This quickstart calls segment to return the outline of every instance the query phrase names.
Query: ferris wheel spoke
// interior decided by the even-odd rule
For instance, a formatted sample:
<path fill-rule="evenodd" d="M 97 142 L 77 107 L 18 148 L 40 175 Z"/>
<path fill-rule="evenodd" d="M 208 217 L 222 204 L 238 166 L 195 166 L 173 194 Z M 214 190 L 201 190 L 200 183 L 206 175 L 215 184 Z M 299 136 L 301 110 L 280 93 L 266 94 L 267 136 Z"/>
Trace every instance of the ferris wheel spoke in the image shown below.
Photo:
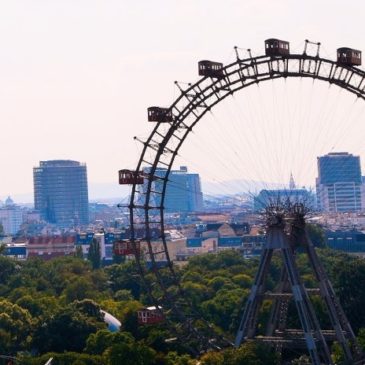
<path fill-rule="evenodd" d="M 268 47 L 263 55 L 241 59 L 236 48 L 236 60 L 228 65 L 210 61 L 200 61 L 199 66 L 200 79 L 192 84 L 175 83 L 179 94 L 169 107 L 152 107 L 148 109 L 148 121 L 156 123 L 150 135 L 144 140 L 136 138 L 142 145 L 142 152 L 132 177 L 132 190 L 129 207 L 130 211 L 131 241 L 134 251 L 137 265 L 151 302 L 157 311 L 163 313 L 171 331 L 192 341 L 194 350 L 200 351 L 230 345 L 230 341 L 223 338 L 205 318 L 202 312 L 189 298 L 169 253 L 169 243 L 165 231 L 164 207 L 168 183 L 178 190 L 170 176 L 174 163 L 184 160 L 220 185 L 222 192 L 229 192 L 230 188 L 221 175 L 233 175 L 238 178 L 245 173 L 246 181 L 236 184 L 250 193 L 250 183 L 256 176 L 266 189 L 276 182 L 285 188 L 292 166 L 297 166 L 297 175 L 299 180 L 305 177 L 310 169 L 308 158 L 318 153 L 318 141 L 327 137 L 335 140 L 333 149 L 348 138 L 349 125 L 363 114 L 363 109 L 355 110 L 352 103 L 341 109 L 339 101 L 343 97 L 339 91 L 334 98 L 334 89 L 343 91 L 365 100 L 365 72 L 359 68 L 354 49 L 351 54 L 355 58 L 342 58 L 343 49 L 336 61 L 320 57 L 318 44 L 317 54 L 311 56 L 305 47 L 304 53 L 289 54 L 289 45 L 280 52 Z M 335 87 L 328 87 L 321 104 L 317 102 L 314 92 L 324 82 Z M 295 94 L 305 103 L 307 108 L 300 105 L 289 110 L 287 101 L 282 98 L 283 93 L 286 99 L 292 100 Z M 282 115 L 297 121 L 297 131 L 290 122 L 286 129 L 282 128 Z M 321 127 L 315 137 L 310 137 L 308 131 L 319 127 L 315 120 L 321 120 Z M 345 121 L 339 128 L 333 128 L 333 121 L 341 115 Z M 195 152 L 190 156 L 184 156 L 184 147 L 190 144 Z M 300 79 L 295 90 L 290 90 L 289 80 Z M 205 154 L 210 160 L 207 167 L 198 157 Z M 263 157 L 255 157 L 255 151 L 261 148 Z M 238 100 L 237 92 L 244 94 L 244 101 Z M 224 100 L 225 112 L 220 111 L 220 105 Z M 197 137 L 202 130 L 204 135 L 203 141 Z M 137 250 L 137 241 L 141 241 L 141 251 Z M 229 127 L 225 127 L 228 118 L 231 123 Z M 143 184 L 137 183 L 138 178 L 143 180 Z M 305 152 L 298 152 L 300 145 Z M 201 120 L 207 121 L 205 128 Z M 313 83 L 308 87 L 307 80 Z M 182 324 L 176 327 L 176 321 Z M 248 129 L 243 131 L 242 125 Z"/>

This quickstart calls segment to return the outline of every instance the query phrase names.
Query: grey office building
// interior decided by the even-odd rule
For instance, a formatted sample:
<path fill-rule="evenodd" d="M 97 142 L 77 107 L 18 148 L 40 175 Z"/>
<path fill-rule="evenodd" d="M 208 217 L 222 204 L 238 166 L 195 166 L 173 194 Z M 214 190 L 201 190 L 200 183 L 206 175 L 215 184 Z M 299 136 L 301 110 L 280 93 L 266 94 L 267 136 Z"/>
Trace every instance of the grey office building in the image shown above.
<path fill-rule="evenodd" d="M 83 225 L 88 224 L 88 195 L 87 172 L 86 165 L 73 160 L 53 160 L 49 161 L 40 161 L 40 166 L 33 169 L 34 187 L 34 201 L 35 209 L 39 210 L 41 214 L 41 218 L 48 222 L 64 227 Z"/>
<path fill-rule="evenodd" d="M 164 205 L 167 212 L 190 212 L 201 211 L 203 208 L 203 195 L 201 189 L 200 177 L 199 174 L 193 173 L 189 173 L 186 166 L 181 166 L 179 170 L 171 170 L 168 179 L 165 196 Z M 159 206 L 161 203 L 163 183 L 162 180 L 157 179 L 152 183 L 151 205 Z M 165 179 L 168 170 L 164 168 L 157 168 L 154 175 Z M 146 179 L 143 189 L 143 193 L 146 194 L 148 181 Z M 144 173 L 149 173 L 150 168 L 144 168 Z"/>
<path fill-rule="evenodd" d="M 317 198 L 317 203 L 319 210 L 330 212 L 354 212 L 362 210 L 362 182 L 360 161 L 360 157 L 344 152 L 338 152 L 329 154 L 317 158 L 318 170 L 318 177 L 316 182 Z"/>

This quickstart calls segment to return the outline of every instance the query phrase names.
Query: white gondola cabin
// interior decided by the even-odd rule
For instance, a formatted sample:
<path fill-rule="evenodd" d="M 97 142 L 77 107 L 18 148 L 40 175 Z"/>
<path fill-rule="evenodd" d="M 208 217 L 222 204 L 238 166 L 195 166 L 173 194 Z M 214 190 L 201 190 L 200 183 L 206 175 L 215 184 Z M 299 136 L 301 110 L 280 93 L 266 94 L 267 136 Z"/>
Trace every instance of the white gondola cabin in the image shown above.
<path fill-rule="evenodd" d="M 134 242 L 135 246 L 135 250 L 132 242 L 127 240 L 120 240 L 115 242 L 114 241 L 113 249 L 114 255 L 119 256 L 123 256 L 135 254 L 139 254 L 141 249 L 140 246 L 140 241 L 136 241 Z"/>
<path fill-rule="evenodd" d="M 223 65 L 222 63 L 205 60 L 203 60 L 198 63 L 199 75 L 202 76 L 206 76 L 214 78 L 222 78 L 224 77 L 223 70 Z"/>
<path fill-rule="evenodd" d="M 265 54 L 268 56 L 283 56 L 288 55 L 290 54 L 289 43 L 289 42 L 277 39 L 269 39 L 265 40 Z"/>
<path fill-rule="evenodd" d="M 148 120 L 149 122 L 153 122 L 168 123 L 173 121 L 173 115 L 171 110 L 167 108 L 157 107 L 153 106 L 155 107 L 150 107 L 147 109 L 148 113 Z"/>
<path fill-rule="evenodd" d="M 162 307 L 159 306 L 158 309 L 154 306 L 150 306 L 152 307 L 147 307 L 143 308 L 137 312 L 138 319 L 138 323 L 141 325 L 152 324 L 156 324 L 161 322 L 164 321 L 164 316 L 162 312 Z"/>
<path fill-rule="evenodd" d="M 119 184 L 124 185 L 143 184 L 144 182 L 144 178 L 142 173 L 141 172 L 137 173 L 136 171 L 126 170 L 128 169 L 122 169 L 124 170 L 119 170 L 118 174 L 119 176 Z"/>
<path fill-rule="evenodd" d="M 351 66 L 360 66 L 361 64 L 361 51 L 349 48 L 343 47 L 337 49 L 337 63 L 342 65 Z"/>

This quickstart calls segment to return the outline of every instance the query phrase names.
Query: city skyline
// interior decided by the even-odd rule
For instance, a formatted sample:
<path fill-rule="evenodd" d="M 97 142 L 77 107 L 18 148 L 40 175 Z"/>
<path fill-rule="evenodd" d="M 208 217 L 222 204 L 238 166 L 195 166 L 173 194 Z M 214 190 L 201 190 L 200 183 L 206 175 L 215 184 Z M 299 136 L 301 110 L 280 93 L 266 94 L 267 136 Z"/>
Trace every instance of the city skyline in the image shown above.
<path fill-rule="evenodd" d="M 336 48 L 346 45 L 359 49 L 365 49 L 361 33 L 361 2 L 356 1 L 343 8 L 339 1 L 309 2 L 303 4 L 286 1 L 247 3 L 232 1 L 225 7 L 218 6 L 218 2 L 170 4 L 158 0 L 153 6 L 146 1 L 136 4 L 121 4 L 116 1 L 106 2 L 99 1 L 67 3 L 37 1 L 30 3 L 18 0 L 0 5 L 1 28 L 8 36 L 2 40 L 3 56 L 0 61 L 0 95 L 3 102 L 0 111 L 5 139 L 0 148 L 1 154 L 10 156 L 0 162 L 1 171 L 5 171 L 0 188 L 0 196 L 14 195 L 30 192 L 32 185 L 31 169 L 39 160 L 70 159 L 88 162 L 91 183 L 100 184 L 116 181 L 117 170 L 121 168 L 134 168 L 142 147 L 132 140 L 134 135 L 146 138 L 153 127 L 146 120 L 146 108 L 152 105 L 168 105 L 178 93 L 173 81 L 191 82 L 197 79 L 197 62 L 202 59 L 211 59 L 228 63 L 234 59 L 233 45 L 251 49 L 254 55 L 262 54 L 264 39 L 274 36 L 291 41 L 291 51 L 302 52 L 304 38 L 322 42 L 321 52 L 325 57 L 334 58 Z M 267 101 L 272 97 L 268 89 L 262 88 L 262 97 Z M 231 171 L 226 171 L 223 180 L 237 179 Z M 324 27 L 321 10 L 325 9 L 329 19 Z M 183 29 L 188 18 L 191 29 L 189 36 Z M 201 175 L 207 179 L 214 167 L 208 165 L 208 172 Z M 303 16 L 299 19 L 289 15 L 299 11 Z M 210 17 L 202 17 L 208 6 L 210 10 Z M 284 128 L 290 122 L 289 117 L 282 121 Z M 195 153 L 192 149 L 183 155 L 189 157 Z M 258 150 L 258 160 L 266 158 Z M 285 171 L 281 176 L 286 182 L 288 178 Z M 326 94 L 319 86 L 319 96 Z M 334 126 L 341 122 L 334 116 Z M 363 156 L 365 151 L 351 151 Z M 331 147 L 319 152 L 331 152 Z M 293 167 L 297 168 L 301 163 L 296 161 Z M 348 27 L 337 27 L 348 22 Z M 276 182 L 273 176 L 268 182 Z M 320 135 L 319 143 L 325 140 Z M 176 164 L 187 164 L 185 160 Z M 241 153 L 248 153 L 243 147 Z M 251 99 L 257 98 L 252 92 Z"/>
<path fill-rule="evenodd" d="M 294 183 L 298 188 L 308 189 L 313 192 L 317 187 L 318 172 L 313 184 L 306 186 L 298 184 L 292 172 L 285 183 L 254 180 L 234 179 L 223 181 L 212 181 L 201 179 L 199 171 L 195 170 L 188 175 L 197 175 L 201 185 L 201 192 L 207 196 L 232 195 L 245 193 L 253 199 L 262 190 L 266 189 L 271 190 L 290 189 L 290 185 Z M 119 203 L 128 197 L 130 190 L 128 186 L 122 186 L 112 182 L 106 183 L 95 184 L 88 182 L 89 198 L 90 201 L 111 201 L 115 203 Z M 0 195 L 0 202 L 4 203 L 7 198 L 13 198 L 17 204 L 34 204 L 34 191 L 23 194 L 7 194 L 3 196 Z M 178 172 L 182 169 L 190 169 L 189 166 L 182 166 L 171 170 L 171 177 L 174 181 L 174 173 Z M 344 154 L 348 154 L 348 152 L 330 152 L 329 155 Z M 52 160 L 48 162 L 55 161 L 68 161 L 66 160 Z M 35 165 L 32 170 L 37 169 Z M 318 160 L 320 156 L 315 157 Z M 81 164 L 86 165 L 83 161 Z"/>
<path fill-rule="evenodd" d="M 149 1 L 105 0 L 16 0 L 0 2 L 0 119 L 2 123 L 0 205 L 1 346 L 0 363 L 65 364 L 234 364 L 365 364 L 365 292 L 362 284 L 365 271 L 365 66 L 365 41 L 363 37 L 363 1 L 226 0 Z"/>

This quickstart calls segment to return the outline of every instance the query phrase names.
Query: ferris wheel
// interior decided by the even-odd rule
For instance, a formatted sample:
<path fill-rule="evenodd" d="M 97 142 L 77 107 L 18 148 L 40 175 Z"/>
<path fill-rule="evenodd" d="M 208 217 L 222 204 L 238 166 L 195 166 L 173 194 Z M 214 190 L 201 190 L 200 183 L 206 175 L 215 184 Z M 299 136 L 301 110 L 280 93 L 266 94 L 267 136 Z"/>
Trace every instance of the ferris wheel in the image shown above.
<path fill-rule="evenodd" d="M 193 310 L 189 299 L 185 295 L 169 253 L 169 243 L 166 235 L 165 212 L 165 200 L 170 174 L 176 161 L 184 158 L 183 147 L 195 138 L 196 147 L 195 154 L 199 151 L 200 143 L 194 132 L 203 119 L 212 119 L 210 128 L 220 123 L 225 131 L 224 123 L 215 116 L 214 110 L 221 108 L 222 101 L 236 103 L 235 109 L 229 113 L 227 119 L 251 119 L 252 110 L 244 109 L 248 105 L 237 104 L 236 93 L 245 89 L 254 89 L 253 94 L 245 94 L 251 101 L 260 126 L 235 124 L 234 129 L 230 128 L 230 141 L 221 141 L 219 131 L 212 143 L 206 142 L 206 158 L 222 162 L 215 170 L 229 172 L 238 170 L 243 158 L 251 156 L 252 164 L 246 171 L 255 171 L 260 174 L 269 170 L 266 165 L 261 167 L 253 152 L 255 148 L 269 150 L 265 158 L 270 166 L 281 159 L 274 156 L 273 150 L 279 148 L 289 161 L 295 162 L 299 172 L 306 175 L 305 156 L 296 157 L 282 141 L 288 141 L 294 150 L 302 143 L 305 132 L 309 136 L 302 148 L 308 152 L 321 139 L 312 133 L 319 118 L 328 122 L 319 133 L 324 138 L 332 133 L 336 141 L 343 137 L 348 124 L 362 113 L 363 104 L 355 100 L 365 99 L 365 72 L 359 68 L 361 64 L 361 51 L 346 47 L 338 48 L 335 61 L 320 56 L 320 43 L 305 41 L 303 52 L 291 53 L 289 42 L 277 39 L 266 39 L 264 54 L 254 57 L 249 49 L 245 58 L 238 47 L 234 48 L 235 61 L 227 64 L 205 60 L 198 62 L 199 79 L 194 83 L 185 84 L 175 81 L 179 94 L 169 107 L 155 106 L 148 108 L 148 122 L 154 123 L 150 136 L 141 141 L 143 148 L 135 170 L 119 170 L 119 184 L 132 185 L 129 205 L 130 217 L 130 240 L 119 242 L 114 251 L 120 255 L 134 255 L 141 276 L 153 307 L 140 313 L 140 323 L 157 323 L 162 320 L 182 323 L 176 335 L 195 339 L 195 353 L 230 346 L 231 342 L 217 333 L 209 322 L 203 319 L 203 314 Z M 333 89 L 346 90 L 352 97 L 347 109 L 340 110 L 347 122 L 335 131 L 328 129 L 342 96 L 336 96 L 332 105 L 328 104 L 326 110 L 320 109 L 327 101 L 326 96 L 319 101 L 313 100 L 313 82 L 305 96 L 314 105 L 318 105 L 317 115 L 311 127 L 302 126 L 309 118 L 310 110 L 291 110 L 291 117 L 300 114 L 299 121 L 301 132 L 294 138 L 290 129 L 277 123 L 280 118 L 267 100 L 267 91 L 257 87 L 267 81 L 274 99 L 281 90 L 274 90 L 279 79 L 286 85 L 288 79 L 313 80 L 323 81 Z M 256 135 L 247 141 L 248 149 L 244 151 L 233 151 L 228 157 L 224 157 L 227 149 L 236 138 L 237 147 L 245 142 L 244 135 L 249 135 L 257 126 Z M 300 87 L 295 86 L 284 94 L 281 98 L 302 98 Z M 274 121 L 269 128 L 280 135 L 281 146 L 275 146 L 275 137 L 265 126 L 269 115 Z M 287 176 L 291 168 L 290 163 L 283 163 L 278 169 L 280 174 Z M 288 111 L 282 100 L 273 100 L 274 109 L 280 104 L 282 109 Z M 195 158 L 179 161 L 195 163 Z M 237 130 L 244 127 L 243 135 Z M 207 134 L 200 138 L 210 139 Z M 222 189 L 227 188 L 222 181 Z M 328 149 L 334 148 L 330 143 Z M 202 164 L 196 168 L 206 167 Z M 261 146 L 260 138 L 264 141 Z M 258 97 L 258 101 L 251 100 Z"/>

